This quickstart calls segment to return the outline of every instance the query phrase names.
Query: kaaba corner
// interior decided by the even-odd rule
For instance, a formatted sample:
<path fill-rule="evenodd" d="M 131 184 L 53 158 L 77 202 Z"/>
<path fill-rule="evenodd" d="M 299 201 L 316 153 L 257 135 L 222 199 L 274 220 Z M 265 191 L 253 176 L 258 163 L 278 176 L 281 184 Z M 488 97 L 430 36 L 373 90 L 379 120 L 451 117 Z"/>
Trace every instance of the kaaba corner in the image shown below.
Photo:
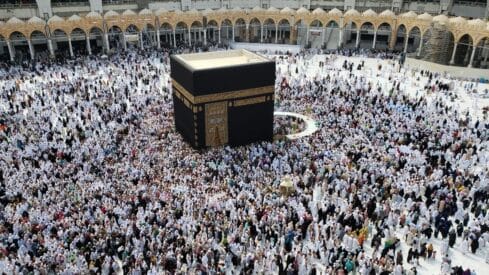
<path fill-rule="evenodd" d="M 233 50 L 190 54 L 173 55 L 170 60 L 173 96 L 175 128 L 191 146 L 197 149 L 225 145 L 238 146 L 260 141 L 271 141 L 273 137 L 273 125 L 275 70 L 275 62 L 257 54 L 244 50 Z"/>

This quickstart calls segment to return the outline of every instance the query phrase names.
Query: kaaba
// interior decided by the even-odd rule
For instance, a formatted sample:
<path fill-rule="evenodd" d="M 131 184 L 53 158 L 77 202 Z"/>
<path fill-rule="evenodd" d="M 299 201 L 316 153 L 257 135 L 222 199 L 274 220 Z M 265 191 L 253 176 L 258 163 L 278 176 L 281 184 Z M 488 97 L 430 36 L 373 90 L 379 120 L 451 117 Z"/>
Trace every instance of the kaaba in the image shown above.
<path fill-rule="evenodd" d="M 175 128 L 191 146 L 197 149 L 225 145 L 238 146 L 260 141 L 271 141 L 273 137 L 273 118 L 275 74 L 275 62 L 257 54 L 244 50 L 224 51 L 174 55 L 170 58 L 174 111 Z"/>

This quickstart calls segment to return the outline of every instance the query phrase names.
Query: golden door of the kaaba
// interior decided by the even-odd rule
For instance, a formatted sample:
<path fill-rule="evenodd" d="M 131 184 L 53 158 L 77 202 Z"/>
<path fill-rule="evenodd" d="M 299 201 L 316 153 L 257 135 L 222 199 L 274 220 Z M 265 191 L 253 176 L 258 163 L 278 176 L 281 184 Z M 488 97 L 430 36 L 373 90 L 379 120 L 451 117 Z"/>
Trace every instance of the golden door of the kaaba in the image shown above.
<path fill-rule="evenodd" d="M 228 143 L 228 114 L 227 110 L 228 106 L 226 101 L 221 101 L 223 102 L 218 102 L 205 104 L 205 132 L 206 130 L 205 138 L 206 146 L 212 146 L 210 147 L 220 146 Z"/>

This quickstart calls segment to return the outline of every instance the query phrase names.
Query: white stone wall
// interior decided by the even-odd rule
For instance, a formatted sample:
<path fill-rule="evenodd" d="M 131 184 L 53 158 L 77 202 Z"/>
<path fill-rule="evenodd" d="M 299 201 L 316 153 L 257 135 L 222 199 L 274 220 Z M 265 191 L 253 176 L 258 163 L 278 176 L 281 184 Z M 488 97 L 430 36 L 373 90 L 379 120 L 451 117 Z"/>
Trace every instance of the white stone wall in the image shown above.
<path fill-rule="evenodd" d="M 59 7 L 53 7 L 53 14 L 58 14 L 56 15 L 63 14 L 68 14 L 87 13 L 91 11 L 90 8 L 90 6 L 61 6 Z"/>
<path fill-rule="evenodd" d="M 40 17 L 42 18 L 46 17 L 43 15 L 48 14 L 50 18 L 52 16 L 51 1 L 49 0 L 36 0 L 38 7 Z"/>
<path fill-rule="evenodd" d="M 454 4 L 452 7 L 452 13 L 457 15 L 458 16 L 479 18 L 483 18 L 485 17 L 485 13 L 486 11 L 484 7 L 478 6 L 465 6 Z"/>
<path fill-rule="evenodd" d="M 280 8 L 288 7 L 290 8 L 297 9 L 301 7 L 301 1 L 291 0 L 271 0 L 271 4 L 273 7 Z"/>
<path fill-rule="evenodd" d="M 0 19 L 7 20 L 8 18 L 15 17 L 23 19 L 27 19 L 33 17 L 33 16 L 37 16 L 41 17 L 38 11 L 38 9 L 34 8 L 19 8 L 17 9 L 0 9 Z"/>
<path fill-rule="evenodd" d="M 208 8 L 213 9 L 217 9 L 221 8 L 221 1 L 219 0 L 200 0 L 198 1 L 192 1 L 193 3 L 193 8 L 197 9 L 198 10 L 202 10 Z"/>
<path fill-rule="evenodd" d="M 174 1 L 154 2 L 150 2 L 147 7 L 152 10 L 156 10 L 162 8 L 169 10 L 182 9 L 180 10 L 193 9 L 202 10 L 207 8 L 216 9 L 226 6 L 230 9 L 237 7 L 251 9 L 257 6 L 275 7 L 279 9 L 286 7 L 297 9 L 304 6 L 312 8 L 320 6 L 327 8 L 337 7 L 343 10 L 350 8 L 356 8 L 362 10 L 368 8 L 372 8 L 376 10 L 394 8 L 397 13 L 402 4 L 402 0 L 392 0 L 390 2 L 383 2 L 381 8 L 378 7 L 380 2 L 373 0 L 172 0 Z M 0 9 L 0 19 L 5 20 L 12 17 L 24 18 L 29 18 L 33 16 L 37 16 L 44 18 L 45 14 L 51 16 L 58 13 L 63 15 L 81 13 L 85 13 L 89 11 L 105 12 L 109 10 L 124 11 L 122 10 L 131 9 L 136 11 L 139 9 L 137 4 L 111 5 L 102 5 L 102 0 L 89 0 L 91 6 L 77 6 L 55 7 L 51 7 L 51 0 L 36 0 L 38 8 L 28 8 Z M 472 6 L 453 4 L 453 0 L 442 0 L 440 4 L 432 3 L 419 3 L 415 1 L 403 4 L 403 10 L 410 10 L 420 13 L 426 12 L 435 14 L 448 9 L 454 16 L 460 16 L 478 18 L 485 18 L 488 8 L 480 6 Z"/>
<path fill-rule="evenodd" d="M 181 2 L 179 1 L 170 1 L 166 2 L 157 2 L 149 3 L 148 5 L 149 9 L 153 10 L 157 10 L 161 8 L 163 8 L 170 11 L 172 10 L 181 9 Z"/>
<path fill-rule="evenodd" d="M 121 11 L 130 10 L 137 10 L 137 4 L 125 4 L 123 5 L 104 5 L 103 7 L 103 11 L 106 12 L 111 10 L 121 12 Z"/>
<path fill-rule="evenodd" d="M 90 4 L 90 10 L 93 11 L 101 13 L 103 10 L 102 4 L 102 0 L 89 0 Z"/>
<path fill-rule="evenodd" d="M 238 7 L 252 9 L 253 7 L 260 6 L 260 0 L 230 0 L 230 8 Z"/>

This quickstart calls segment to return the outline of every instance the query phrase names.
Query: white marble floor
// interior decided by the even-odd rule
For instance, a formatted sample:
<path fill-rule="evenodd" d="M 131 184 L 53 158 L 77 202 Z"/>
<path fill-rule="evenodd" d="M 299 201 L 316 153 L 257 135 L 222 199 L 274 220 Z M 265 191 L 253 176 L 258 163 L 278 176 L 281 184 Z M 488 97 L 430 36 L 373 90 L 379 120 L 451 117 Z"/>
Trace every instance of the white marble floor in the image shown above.
<path fill-rule="evenodd" d="M 454 80 L 455 84 L 454 90 L 449 93 L 433 93 L 427 94 L 423 88 L 428 79 L 425 77 L 414 77 L 412 68 L 408 66 L 398 71 L 392 61 L 381 60 L 372 58 L 352 57 L 338 57 L 334 63 L 334 67 L 340 68 L 345 59 L 356 64 L 365 60 L 365 68 L 360 71 L 354 69 L 353 74 L 366 77 L 370 81 L 381 84 L 386 94 L 393 85 L 394 80 L 401 81 L 401 88 L 406 95 L 413 97 L 425 96 L 430 103 L 435 99 L 441 99 L 448 105 L 453 106 L 460 112 L 469 112 L 471 116 L 482 121 L 487 121 L 483 114 L 483 107 L 489 107 L 489 98 L 485 98 L 485 90 L 489 88 L 488 84 L 475 83 L 474 88 L 479 91 L 476 93 L 470 93 L 463 87 L 470 82 Z M 461 246 L 461 238 L 458 238 L 454 248 L 449 250 L 449 256 L 452 262 L 452 266 L 460 266 L 471 269 L 478 275 L 489 274 L 489 263 L 485 260 L 489 258 L 489 247 L 480 248 L 476 254 L 464 251 Z M 417 268 L 418 274 L 441 274 L 441 266 L 442 256 L 440 252 L 442 245 L 445 240 L 432 238 L 430 241 L 434 246 L 434 250 L 438 252 L 435 259 L 421 260 Z M 309 79 L 326 74 L 327 68 L 320 69 L 318 65 L 319 61 L 323 61 L 326 56 L 322 55 L 317 55 L 308 60 L 308 65 L 302 71 Z M 409 269 L 412 267 L 406 260 L 409 248 L 404 241 L 405 229 L 401 229 L 396 232 L 397 237 L 401 240 L 400 249 L 402 250 L 404 258 L 404 268 Z M 371 239 L 367 239 L 365 248 L 367 253 L 371 255 L 372 249 L 369 245 Z M 481 144 L 481 146 L 486 146 L 487 154 L 489 157 L 489 144 Z M 471 167 L 471 169 L 486 169 L 483 167 Z M 382 64 L 382 71 L 378 70 L 378 64 Z M 341 73 L 348 77 L 349 72 L 345 71 Z M 286 65 L 279 65 L 284 72 Z M 290 70 L 295 71 L 295 65 L 293 65 Z M 450 78 L 442 78 L 446 81 L 450 81 Z M 489 166 L 489 161 L 482 165 Z"/>

